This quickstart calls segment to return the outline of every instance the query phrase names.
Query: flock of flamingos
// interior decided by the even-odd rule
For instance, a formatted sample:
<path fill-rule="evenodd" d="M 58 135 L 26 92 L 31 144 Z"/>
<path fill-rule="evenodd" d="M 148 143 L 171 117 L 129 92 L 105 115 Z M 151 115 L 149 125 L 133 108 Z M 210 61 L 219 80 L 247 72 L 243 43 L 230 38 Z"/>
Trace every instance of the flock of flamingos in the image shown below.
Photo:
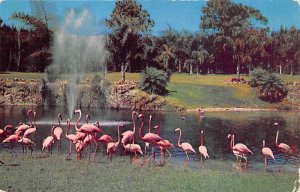
<path fill-rule="evenodd" d="M 79 128 L 78 125 L 82 117 L 82 114 L 80 109 L 74 111 L 74 114 L 80 113 L 75 125 L 75 133 L 71 134 L 69 133 L 71 126 L 70 119 L 67 119 L 67 127 L 65 131 L 65 138 L 70 141 L 70 149 L 66 159 L 69 160 L 72 153 L 73 144 L 75 145 L 76 157 L 77 160 L 82 158 L 84 148 L 90 161 L 90 153 L 91 145 L 95 144 L 93 157 L 94 159 L 98 148 L 98 142 L 103 143 L 106 147 L 106 152 L 111 161 L 113 156 L 117 151 L 117 149 L 120 144 L 123 146 L 125 153 L 128 152 L 137 156 L 138 152 L 142 155 L 146 153 L 146 149 L 150 144 L 152 147 L 152 154 L 148 159 L 143 162 L 147 161 L 155 156 L 154 150 L 154 146 L 159 147 L 162 161 L 165 162 L 165 151 L 169 154 L 168 161 L 171 157 L 171 154 L 168 149 L 175 147 L 172 143 L 160 136 L 160 126 L 156 125 L 153 129 L 157 129 L 156 133 L 151 133 L 151 120 L 152 116 L 150 115 L 149 120 L 148 133 L 143 135 L 144 120 L 145 116 L 134 111 L 132 113 L 133 129 L 122 132 L 122 140 L 120 137 L 120 130 L 124 126 L 121 124 L 118 125 L 118 140 L 116 141 L 110 136 L 104 133 L 100 126 L 99 122 L 92 124 L 88 122 L 90 120 L 90 116 L 86 114 L 86 123 Z M 27 146 L 31 149 L 31 154 L 36 144 L 29 138 L 37 131 L 36 122 L 36 111 L 28 110 L 27 115 L 30 120 L 30 124 L 21 123 L 15 128 L 14 126 L 10 125 L 5 126 L 4 129 L 0 129 L 0 137 L 4 137 L 2 143 L 19 143 L 22 145 L 23 153 Z M 61 148 L 61 141 L 63 137 L 63 128 L 61 127 L 62 115 L 58 113 L 58 125 L 51 125 L 51 135 L 44 139 L 42 146 L 42 150 L 48 150 L 48 153 L 52 153 L 52 148 L 55 142 L 57 142 L 57 149 Z M 240 143 L 234 144 L 234 134 L 229 134 L 227 139 L 230 139 L 230 147 L 240 165 L 243 158 L 245 161 L 245 165 L 247 165 L 247 154 L 253 154 L 251 150 L 244 144 Z M 181 138 L 182 134 L 180 128 L 176 128 L 173 132 L 179 132 L 178 147 L 182 148 L 186 155 L 186 159 L 185 163 L 189 163 L 189 158 L 188 153 L 196 153 L 196 151 L 189 143 L 185 142 L 181 143 Z M 283 153 L 288 155 L 294 153 L 290 146 L 284 143 L 278 144 L 279 128 L 279 124 L 275 122 L 274 126 L 278 128 L 277 132 L 275 142 L 278 149 Z M 209 158 L 207 149 L 203 144 L 204 141 L 203 130 L 201 130 L 199 151 L 202 163 L 202 156 L 205 158 Z M 265 141 L 263 141 L 262 153 L 265 158 L 265 170 L 267 167 L 267 158 L 275 159 L 275 158 L 271 149 L 265 146 Z M 145 151 L 143 152 L 140 145 L 135 143 L 136 119 L 141 120 L 138 136 L 141 141 L 145 142 Z M 200 122 L 203 117 L 204 110 L 198 109 Z M 98 138 L 98 134 L 102 134 L 102 136 Z"/>

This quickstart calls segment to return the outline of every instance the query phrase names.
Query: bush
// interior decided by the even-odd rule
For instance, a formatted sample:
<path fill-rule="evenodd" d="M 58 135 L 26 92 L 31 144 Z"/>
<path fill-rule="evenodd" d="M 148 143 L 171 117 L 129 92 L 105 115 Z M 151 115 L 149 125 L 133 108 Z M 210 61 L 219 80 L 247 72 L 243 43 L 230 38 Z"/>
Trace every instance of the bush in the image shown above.
<path fill-rule="evenodd" d="M 142 78 L 141 90 L 145 91 L 151 94 L 153 93 L 155 94 L 162 95 L 166 95 L 168 92 L 167 88 L 166 90 L 168 79 L 168 75 L 165 71 L 159 70 L 153 67 L 149 67 L 151 68 L 147 68 Z"/>
<path fill-rule="evenodd" d="M 284 83 L 277 74 L 270 73 L 262 69 L 258 68 L 258 69 L 253 70 L 251 74 L 251 79 L 249 82 L 251 87 L 259 87 L 260 91 L 259 92 L 259 98 L 264 101 L 271 102 L 269 103 L 279 102 L 283 100 L 287 95 L 288 93 L 287 89 L 284 84 Z"/>
<path fill-rule="evenodd" d="M 269 75 L 269 72 L 260 68 L 257 68 L 253 70 L 250 75 L 251 75 L 251 79 L 250 79 L 249 83 L 251 87 L 257 87 L 263 85 L 264 83 L 267 79 Z"/>

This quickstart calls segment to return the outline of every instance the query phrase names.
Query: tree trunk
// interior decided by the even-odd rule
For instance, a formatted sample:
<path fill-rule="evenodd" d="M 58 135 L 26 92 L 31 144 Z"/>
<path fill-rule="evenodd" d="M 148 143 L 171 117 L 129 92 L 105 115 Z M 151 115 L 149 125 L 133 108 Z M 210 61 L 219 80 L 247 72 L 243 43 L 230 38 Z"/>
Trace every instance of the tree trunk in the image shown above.
<path fill-rule="evenodd" d="M 199 63 L 197 66 L 197 77 L 199 74 Z"/>
<path fill-rule="evenodd" d="M 210 74 L 210 68 L 208 66 L 207 73 L 208 74 Z"/>
<path fill-rule="evenodd" d="M 179 63 L 178 72 L 181 73 L 182 71 L 182 66 L 180 60 Z"/>
<path fill-rule="evenodd" d="M 249 64 L 248 68 L 249 72 L 248 70 L 249 76 L 251 72 L 251 66 Z"/>
<path fill-rule="evenodd" d="M 125 76 L 126 68 L 124 62 L 121 67 L 121 71 L 122 81 L 124 82 L 126 80 Z"/>
<path fill-rule="evenodd" d="M 291 75 L 295 74 L 293 72 L 293 64 L 291 62 L 291 68 L 290 75 Z"/>
<path fill-rule="evenodd" d="M 20 29 L 17 33 L 17 39 L 18 49 L 17 64 L 17 73 L 19 71 L 21 56 L 21 40 Z"/>
<path fill-rule="evenodd" d="M 191 63 L 190 68 L 190 74 L 193 74 L 193 65 Z"/>
<path fill-rule="evenodd" d="M 240 63 L 238 61 L 237 66 L 237 75 L 239 79 L 240 77 Z"/>
<path fill-rule="evenodd" d="M 279 74 L 282 74 L 282 64 L 280 64 L 279 69 Z"/>
<path fill-rule="evenodd" d="M 7 71 L 9 71 L 11 65 L 12 57 L 12 48 L 10 48 L 9 57 L 9 59 L 7 67 Z"/>

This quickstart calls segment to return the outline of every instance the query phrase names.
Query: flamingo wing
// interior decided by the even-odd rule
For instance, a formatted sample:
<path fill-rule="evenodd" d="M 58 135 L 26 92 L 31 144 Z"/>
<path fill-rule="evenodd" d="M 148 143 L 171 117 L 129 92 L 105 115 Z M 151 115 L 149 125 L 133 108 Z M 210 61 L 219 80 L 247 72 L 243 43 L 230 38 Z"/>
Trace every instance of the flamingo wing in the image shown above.
<path fill-rule="evenodd" d="M 188 143 L 184 142 L 186 143 L 182 143 L 181 145 L 184 151 L 196 153 L 195 149 Z"/>
<path fill-rule="evenodd" d="M 262 150 L 263 155 L 267 157 L 270 157 L 275 160 L 275 158 L 271 149 L 267 147 L 264 147 Z"/>
<path fill-rule="evenodd" d="M 204 146 L 200 146 L 199 149 L 200 154 L 202 154 L 205 158 L 209 158 L 208 151 L 207 153 L 207 148 Z"/>

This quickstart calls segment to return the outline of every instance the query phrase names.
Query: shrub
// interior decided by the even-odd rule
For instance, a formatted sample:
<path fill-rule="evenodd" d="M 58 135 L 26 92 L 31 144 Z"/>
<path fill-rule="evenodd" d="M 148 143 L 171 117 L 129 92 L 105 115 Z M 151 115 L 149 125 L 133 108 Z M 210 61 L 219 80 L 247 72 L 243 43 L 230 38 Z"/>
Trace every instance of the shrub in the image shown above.
<path fill-rule="evenodd" d="M 259 87 L 259 98 L 264 101 L 267 101 L 272 103 L 281 101 L 286 97 L 288 93 L 287 89 L 284 84 L 284 83 L 277 74 L 270 73 L 265 70 L 264 70 L 260 68 L 253 70 L 251 74 L 251 79 L 249 82 L 251 87 Z"/>
<path fill-rule="evenodd" d="M 168 90 L 166 89 L 168 80 L 168 75 L 165 71 L 159 70 L 153 67 L 149 67 L 151 68 L 147 68 L 142 78 L 141 90 L 145 91 L 151 94 L 153 93 L 156 94 L 160 95 L 164 95 L 168 93 Z"/>
<path fill-rule="evenodd" d="M 250 79 L 249 83 L 251 87 L 257 87 L 263 85 L 263 84 L 267 79 L 269 75 L 269 71 L 268 73 L 267 71 L 260 68 L 257 68 L 253 70 L 250 75 L 251 75 L 251 79 Z"/>

